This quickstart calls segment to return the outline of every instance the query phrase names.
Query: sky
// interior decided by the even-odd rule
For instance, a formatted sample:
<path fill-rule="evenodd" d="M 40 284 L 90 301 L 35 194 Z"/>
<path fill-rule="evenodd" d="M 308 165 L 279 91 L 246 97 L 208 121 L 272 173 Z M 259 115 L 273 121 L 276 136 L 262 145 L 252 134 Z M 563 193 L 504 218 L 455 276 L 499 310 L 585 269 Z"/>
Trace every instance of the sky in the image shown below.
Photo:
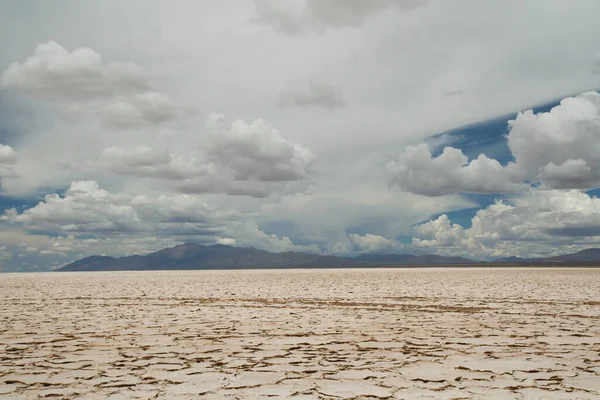
<path fill-rule="evenodd" d="M 85 256 L 144 254 L 186 242 L 256 247 L 276 252 L 299 251 L 347 256 L 365 253 L 454 254 L 486 261 L 509 256 L 540 257 L 600 246 L 600 59 L 600 2 L 593 0 L 493 0 L 300 0 L 102 1 L 0 1 L 0 271 L 39 271 L 55 269 Z"/>

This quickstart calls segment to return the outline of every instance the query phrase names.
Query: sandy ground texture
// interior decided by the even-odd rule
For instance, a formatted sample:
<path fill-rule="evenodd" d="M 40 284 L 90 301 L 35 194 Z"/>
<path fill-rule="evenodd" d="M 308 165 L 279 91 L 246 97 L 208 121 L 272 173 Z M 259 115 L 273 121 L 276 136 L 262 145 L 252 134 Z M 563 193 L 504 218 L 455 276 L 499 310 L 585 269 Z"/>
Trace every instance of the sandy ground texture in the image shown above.
<path fill-rule="evenodd" d="M 305 270 L 10 274 L 0 275 L 0 398 L 13 399 L 197 399 L 402 399 L 486 399 L 490 398 L 561 399 L 600 399 L 600 269 L 444 269 L 364 270 Z"/>

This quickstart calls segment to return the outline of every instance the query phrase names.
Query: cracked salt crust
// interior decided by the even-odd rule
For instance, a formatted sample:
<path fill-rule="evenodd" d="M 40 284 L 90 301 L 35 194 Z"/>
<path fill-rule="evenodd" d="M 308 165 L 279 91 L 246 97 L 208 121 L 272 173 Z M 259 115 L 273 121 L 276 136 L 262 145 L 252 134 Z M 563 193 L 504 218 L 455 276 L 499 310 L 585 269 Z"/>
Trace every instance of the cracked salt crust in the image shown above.
<path fill-rule="evenodd" d="M 64 399 L 265 399 L 279 398 L 302 399 L 436 399 L 461 398 L 594 399 L 600 397 L 600 269 L 381 269 L 375 270 L 296 270 L 11 274 L 0 279 L 0 398 L 29 399 L 47 398 Z"/>

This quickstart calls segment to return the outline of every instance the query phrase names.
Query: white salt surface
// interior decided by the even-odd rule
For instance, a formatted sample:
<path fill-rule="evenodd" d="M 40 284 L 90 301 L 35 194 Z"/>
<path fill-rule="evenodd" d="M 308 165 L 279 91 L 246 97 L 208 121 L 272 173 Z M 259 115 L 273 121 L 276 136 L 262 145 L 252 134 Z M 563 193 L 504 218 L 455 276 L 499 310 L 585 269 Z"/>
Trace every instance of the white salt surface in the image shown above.
<path fill-rule="evenodd" d="M 275 398 L 306 399 L 450 399 L 524 398 L 529 399 L 600 399 L 600 269 L 389 269 L 381 270 L 301 270 L 10 274 L 0 275 L 0 399 L 52 399 L 271 399 Z"/>

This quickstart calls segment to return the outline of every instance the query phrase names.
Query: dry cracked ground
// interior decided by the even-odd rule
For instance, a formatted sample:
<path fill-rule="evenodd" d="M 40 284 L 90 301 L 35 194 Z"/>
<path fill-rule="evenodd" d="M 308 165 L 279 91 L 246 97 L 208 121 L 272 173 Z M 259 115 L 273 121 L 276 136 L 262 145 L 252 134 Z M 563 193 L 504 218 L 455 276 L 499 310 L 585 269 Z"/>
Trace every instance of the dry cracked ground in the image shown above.
<path fill-rule="evenodd" d="M 301 399 L 486 399 L 490 398 L 561 399 L 600 399 L 600 269 L 380 269 L 376 270 L 304 270 L 10 274 L 0 275 L 0 398 L 13 399 L 266 399 L 278 398 Z"/>

